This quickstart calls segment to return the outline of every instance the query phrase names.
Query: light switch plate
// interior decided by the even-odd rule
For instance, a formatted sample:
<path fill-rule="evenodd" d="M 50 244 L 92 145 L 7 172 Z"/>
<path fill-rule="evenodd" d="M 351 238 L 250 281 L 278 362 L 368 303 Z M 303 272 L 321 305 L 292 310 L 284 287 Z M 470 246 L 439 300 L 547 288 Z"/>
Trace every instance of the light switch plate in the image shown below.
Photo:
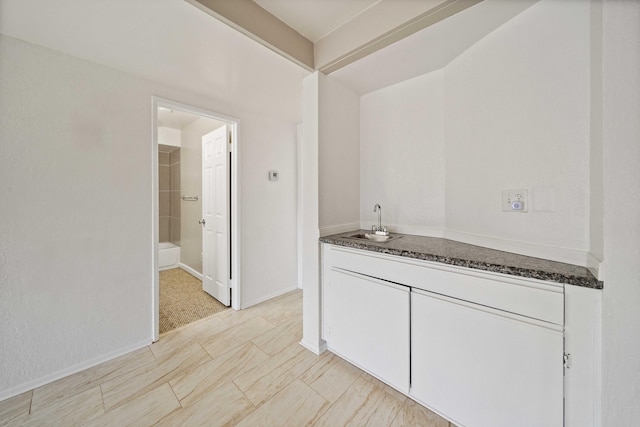
<path fill-rule="evenodd" d="M 279 172 L 277 171 L 272 170 L 270 171 L 269 172 L 269 180 L 272 181 L 278 181 L 279 179 Z"/>
<path fill-rule="evenodd" d="M 512 190 L 502 190 L 502 211 L 507 212 L 527 212 L 528 208 L 527 191 L 526 189 L 516 189 Z"/>

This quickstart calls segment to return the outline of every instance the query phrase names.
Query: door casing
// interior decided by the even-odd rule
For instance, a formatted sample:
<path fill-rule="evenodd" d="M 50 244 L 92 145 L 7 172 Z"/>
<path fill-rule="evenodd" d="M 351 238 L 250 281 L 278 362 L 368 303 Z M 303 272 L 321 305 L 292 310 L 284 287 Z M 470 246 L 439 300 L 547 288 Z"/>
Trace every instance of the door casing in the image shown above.
<path fill-rule="evenodd" d="M 155 343 L 159 337 L 159 282 L 158 259 L 159 218 L 158 175 L 158 158 L 157 154 L 158 144 L 158 122 L 157 113 L 158 107 L 165 107 L 186 112 L 220 121 L 226 122 L 231 134 L 231 177 L 230 213 L 231 227 L 230 235 L 231 243 L 231 251 L 230 255 L 231 265 L 231 282 L 232 302 L 231 307 L 236 310 L 241 309 L 241 243 L 240 239 L 241 227 L 240 219 L 241 215 L 240 191 L 241 187 L 240 136 L 240 130 L 241 124 L 239 119 L 198 107 L 156 96 L 152 96 L 152 134 L 150 151 L 152 168 L 151 174 L 152 190 L 151 222 L 152 228 L 151 250 L 152 254 L 151 313 L 151 322 L 152 338 Z"/>

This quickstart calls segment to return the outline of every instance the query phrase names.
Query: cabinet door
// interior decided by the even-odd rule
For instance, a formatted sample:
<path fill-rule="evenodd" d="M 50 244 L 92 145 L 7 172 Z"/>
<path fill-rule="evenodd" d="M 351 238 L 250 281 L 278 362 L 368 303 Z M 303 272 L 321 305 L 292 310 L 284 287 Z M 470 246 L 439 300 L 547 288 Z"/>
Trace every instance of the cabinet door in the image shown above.
<path fill-rule="evenodd" d="M 410 301 L 409 288 L 339 269 L 334 268 L 330 270 L 324 294 L 325 336 L 328 349 L 401 391 L 407 393 L 409 389 L 409 326 L 410 318 L 409 311 Z"/>
<path fill-rule="evenodd" d="M 543 322 L 426 292 L 411 292 L 412 342 L 411 395 L 428 406 L 446 416 L 458 425 L 495 427 L 506 426 L 563 426 L 563 337 L 561 327 Z"/>

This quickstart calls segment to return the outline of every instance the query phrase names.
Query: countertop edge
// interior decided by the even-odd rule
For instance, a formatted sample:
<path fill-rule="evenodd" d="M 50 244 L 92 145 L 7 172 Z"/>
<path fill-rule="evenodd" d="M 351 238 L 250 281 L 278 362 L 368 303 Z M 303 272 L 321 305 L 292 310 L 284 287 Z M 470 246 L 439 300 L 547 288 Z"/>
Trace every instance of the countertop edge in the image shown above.
<path fill-rule="evenodd" d="M 421 260 L 434 262 L 484 271 L 504 274 L 517 277 L 528 278 L 594 289 L 603 290 L 604 281 L 598 281 L 594 276 L 588 277 L 591 273 L 584 267 L 588 274 L 587 277 L 548 272 L 546 271 L 512 266 L 446 256 L 430 253 L 399 249 L 386 247 L 379 243 L 372 242 L 358 241 L 344 237 L 347 234 L 360 231 L 356 230 L 348 233 L 342 233 L 318 238 L 320 242 L 351 248 Z M 544 260 L 550 262 L 556 261 Z M 514 255 L 525 256 L 519 254 Z"/>

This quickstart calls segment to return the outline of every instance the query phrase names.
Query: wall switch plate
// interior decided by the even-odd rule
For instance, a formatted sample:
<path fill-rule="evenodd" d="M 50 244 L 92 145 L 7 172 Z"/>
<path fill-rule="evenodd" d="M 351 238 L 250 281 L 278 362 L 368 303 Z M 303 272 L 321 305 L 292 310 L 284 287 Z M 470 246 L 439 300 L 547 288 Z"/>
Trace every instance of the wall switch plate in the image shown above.
<path fill-rule="evenodd" d="M 527 212 L 528 208 L 527 191 L 526 189 L 518 189 L 514 190 L 502 190 L 502 211 L 507 212 Z"/>
<path fill-rule="evenodd" d="M 270 171 L 269 172 L 269 180 L 272 181 L 278 181 L 279 179 L 279 172 L 277 171 L 272 170 Z"/>

